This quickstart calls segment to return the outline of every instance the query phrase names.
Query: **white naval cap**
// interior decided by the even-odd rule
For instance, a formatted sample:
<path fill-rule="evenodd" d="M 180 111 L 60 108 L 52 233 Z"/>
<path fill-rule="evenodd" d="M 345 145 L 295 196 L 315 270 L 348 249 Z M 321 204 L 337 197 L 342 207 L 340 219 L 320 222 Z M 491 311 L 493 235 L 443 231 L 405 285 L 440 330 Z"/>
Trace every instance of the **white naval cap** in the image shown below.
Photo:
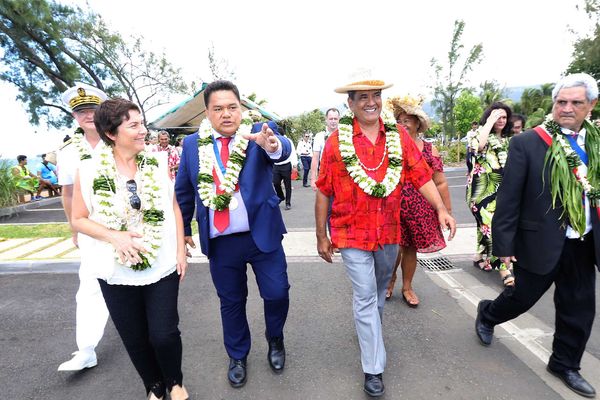
<path fill-rule="evenodd" d="M 62 102 L 73 111 L 92 108 L 96 108 L 99 104 L 107 99 L 107 95 L 102 90 L 84 83 L 77 82 L 75 86 L 68 89 L 62 95 Z"/>

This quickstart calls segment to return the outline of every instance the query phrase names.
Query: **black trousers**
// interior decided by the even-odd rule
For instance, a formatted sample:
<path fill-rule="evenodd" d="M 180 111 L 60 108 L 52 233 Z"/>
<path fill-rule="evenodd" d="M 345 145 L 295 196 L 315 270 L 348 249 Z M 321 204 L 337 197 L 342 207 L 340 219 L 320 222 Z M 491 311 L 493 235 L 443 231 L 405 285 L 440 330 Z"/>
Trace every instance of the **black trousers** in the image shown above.
<path fill-rule="evenodd" d="M 553 351 L 548 364 L 553 370 L 580 369 L 580 362 L 590 335 L 595 314 L 595 285 L 596 275 L 594 245 L 592 231 L 582 240 L 576 239 L 565 239 L 565 244 L 559 261 L 551 273 L 544 275 L 537 275 L 520 268 L 517 262 L 514 268 L 515 278 L 515 289 L 507 288 L 493 301 L 482 308 L 483 321 L 496 325 L 513 319 L 530 309 L 550 287 L 554 282 L 555 286 L 554 300 L 556 313 Z"/>
<path fill-rule="evenodd" d="M 466 165 L 468 170 L 468 174 L 470 174 L 472 170 L 473 166 L 472 159 L 473 161 L 474 152 L 468 150 L 466 156 Z"/>
<path fill-rule="evenodd" d="M 292 167 L 291 163 L 287 163 L 283 165 L 273 165 L 273 184 L 277 195 L 281 201 L 285 201 L 285 205 L 291 205 L 291 195 L 292 191 L 291 182 L 291 175 Z M 282 181 L 283 181 L 285 188 L 285 196 L 284 196 L 281 185 Z"/>
<path fill-rule="evenodd" d="M 159 398 L 165 387 L 170 390 L 173 386 L 182 384 L 182 373 L 181 369 L 182 355 L 182 344 L 178 324 L 179 320 L 177 308 L 179 277 L 177 273 L 173 273 L 152 284 L 141 286 L 117 285 L 111 285 L 99 279 L 100 286 L 111 317 L 135 368 L 142 379 L 148 393 L 151 388 L 160 387 L 159 393 L 153 391 Z"/>
<path fill-rule="evenodd" d="M 310 173 L 312 157 L 310 156 L 302 156 L 300 157 L 301 161 L 303 170 L 303 186 L 307 186 L 308 182 L 309 174 Z"/>

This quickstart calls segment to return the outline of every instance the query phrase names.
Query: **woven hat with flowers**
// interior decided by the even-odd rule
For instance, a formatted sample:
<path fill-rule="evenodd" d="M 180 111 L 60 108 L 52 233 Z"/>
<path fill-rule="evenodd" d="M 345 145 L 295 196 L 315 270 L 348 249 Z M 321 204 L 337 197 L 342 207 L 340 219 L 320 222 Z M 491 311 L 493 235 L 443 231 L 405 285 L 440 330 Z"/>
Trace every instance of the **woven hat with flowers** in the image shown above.
<path fill-rule="evenodd" d="M 398 96 L 388 98 L 386 102 L 386 107 L 393 112 L 394 117 L 397 121 L 402 112 L 417 117 L 420 123 L 417 132 L 421 133 L 427 130 L 431 124 L 428 116 L 421 107 L 425 99 L 421 96 L 415 97 L 408 95 L 402 97 Z"/>

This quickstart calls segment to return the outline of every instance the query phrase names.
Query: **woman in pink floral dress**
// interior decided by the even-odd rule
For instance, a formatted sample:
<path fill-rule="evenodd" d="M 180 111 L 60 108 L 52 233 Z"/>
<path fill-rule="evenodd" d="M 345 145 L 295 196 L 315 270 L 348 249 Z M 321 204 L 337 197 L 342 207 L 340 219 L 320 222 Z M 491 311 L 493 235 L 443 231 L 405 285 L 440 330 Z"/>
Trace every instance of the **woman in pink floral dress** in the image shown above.
<path fill-rule="evenodd" d="M 392 277 L 385 298 L 391 298 L 396 279 L 398 266 L 402 268 L 402 299 L 411 307 L 418 307 L 419 299 L 412 287 L 412 281 L 417 267 L 417 253 L 429 253 L 438 251 L 446 247 L 436 212 L 428 202 L 410 182 L 403 182 L 402 189 L 400 224 L 401 234 L 400 249 Z M 420 138 L 418 134 L 427 130 L 430 124 L 429 119 L 421 107 L 422 100 L 406 96 L 401 98 L 397 97 L 389 99 L 387 105 L 392 110 L 397 123 L 406 129 L 419 148 L 422 152 L 423 157 L 434 172 L 432 178 L 449 213 L 451 213 L 451 203 L 446 179 L 443 170 L 443 164 L 437 149 Z"/>

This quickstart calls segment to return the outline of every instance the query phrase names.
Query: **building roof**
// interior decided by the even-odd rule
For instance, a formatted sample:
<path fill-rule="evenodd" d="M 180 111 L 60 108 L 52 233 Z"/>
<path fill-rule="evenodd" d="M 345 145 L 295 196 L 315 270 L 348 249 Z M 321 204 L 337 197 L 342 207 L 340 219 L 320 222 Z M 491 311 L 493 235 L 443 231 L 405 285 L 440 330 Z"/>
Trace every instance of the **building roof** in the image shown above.
<path fill-rule="evenodd" d="M 206 106 L 204 102 L 204 98 L 203 93 L 208 84 L 203 82 L 201 89 L 192 96 L 177 105 L 167 112 L 150 123 L 148 128 L 155 129 L 171 129 L 180 128 L 189 129 L 193 131 L 197 130 L 201 122 L 206 116 Z M 254 110 L 260 113 L 265 119 L 277 122 L 281 120 L 281 117 L 274 113 L 267 110 L 241 95 L 241 102 L 243 110 Z"/>

